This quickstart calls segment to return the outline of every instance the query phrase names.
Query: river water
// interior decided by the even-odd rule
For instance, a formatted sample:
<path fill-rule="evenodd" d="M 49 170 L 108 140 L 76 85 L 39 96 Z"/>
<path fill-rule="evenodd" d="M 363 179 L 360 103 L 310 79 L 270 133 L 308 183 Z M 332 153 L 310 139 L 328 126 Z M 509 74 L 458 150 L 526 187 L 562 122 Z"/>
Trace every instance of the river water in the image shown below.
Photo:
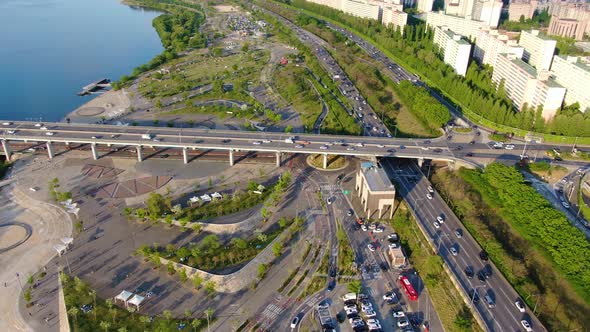
<path fill-rule="evenodd" d="M 148 61 L 163 50 L 160 41 L 150 22 L 161 13 L 156 11 L 130 7 L 122 4 L 117 0 L 0 0 L 0 119 L 57 121 L 92 97 L 80 97 L 75 94 L 84 86 L 101 78 L 117 79 L 122 75 L 131 73 L 133 68 Z"/>

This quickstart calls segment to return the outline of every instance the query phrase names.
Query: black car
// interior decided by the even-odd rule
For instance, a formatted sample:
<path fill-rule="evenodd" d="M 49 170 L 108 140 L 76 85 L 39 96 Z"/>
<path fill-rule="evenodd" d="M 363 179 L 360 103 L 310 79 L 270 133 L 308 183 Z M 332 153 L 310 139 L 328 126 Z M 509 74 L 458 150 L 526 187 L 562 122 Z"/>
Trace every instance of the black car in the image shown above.
<path fill-rule="evenodd" d="M 482 271 L 485 273 L 486 279 L 490 279 L 488 278 L 491 277 L 492 273 L 492 268 L 490 264 L 486 264 L 483 269 Z"/>
<path fill-rule="evenodd" d="M 459 151 L 463 149 L 463 147 L 462 146 L 458 146 L 454 149 L 458 151 Z"/>
<path fill-rule="evenodd" d="M 470 299 L 472 299 L 473 303 L 478 303 L 479 301 L 479 295 L 476 290 L 477 289 L 472 289 L 469 293 Z"/>
<path fill-rule="evenodd" d="M 330 278 L 330 280 L 328 284 L 327 291 L 330 291 L 334 290 L 335 286 L 336 286 L 336 282 L 335 278 Z"/>
<path fill-rule="evenodd" d="M 467 277 L 470 279 L 474 276 L 474 272 L 472 267 L 471 266 L 467 266 L 464 271 Z"/>
<path fill-rule="evenodd" d="M 475 141 L 473 140 L 468 143 L 471 145 L 475 144 Z"/>
<path fill-rule="evenodd" d="M 225 139 L 221 142 L 224 143 L 228 143 L 232 141 L 229 139 Z"/>
<path fill-rule="evenodd" d="M 466 157 L 473 157 L 474 155 L 474 154 L 470 152 L 466 154 Z"/>
<path fill-rule="evenodd" d="M 487 276 L 483 269 L 479 271 L 477 276 L 478 276 L 479 281 L 481 282 L 485 282 L 487 278 Z"/>
<path fill-rule="evenodd" d="M 484 260 L 482 261 L 487 261 L 489 260 L 489 256 L 487 252 L 484 250 L 482 250 L 479 254 L 480 259 Z"/>
<path fill-rule="evenodd" d="M 344 178 L 344 174 L 340 174 L 339 176 L 338 174 L 337 180 L 339 181 L 343 179 Z"/>

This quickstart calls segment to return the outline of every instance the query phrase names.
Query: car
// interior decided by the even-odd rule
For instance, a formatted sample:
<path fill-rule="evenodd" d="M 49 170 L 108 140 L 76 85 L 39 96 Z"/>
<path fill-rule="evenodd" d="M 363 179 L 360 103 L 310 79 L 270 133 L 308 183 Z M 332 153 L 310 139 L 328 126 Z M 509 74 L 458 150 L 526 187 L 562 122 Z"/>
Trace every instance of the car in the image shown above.
<path fill-rule="evenodd" d="M 458 254 L 458 252 L 455 246 L 451 246 L 450 249 L 450 251 L 453 256 L 457 256 Z"/>
<path fill-rule="evenodd" d="M 470 152 L 465 155 L 467 157 L 474 157 L 474 153 Z"/>
<path fill-rule="evenodd" d="M 370 243 L 370 244 L 367 245 L 368 249 L 373 252 L 377 249 L 375 247 L 374 245 Z"/>
<path fill-rule="evenodd" d="M 82 305 L 81 308 L 82 312 L 86 314 L 87 313 L 88 313 L 93 310 L 91 309 L 93 308 L 91 304 L 84 304 L 86 305 Z"/>
<path fill-rule="evenodd" d="M 406 149 L 406 146 L 402 145 L 401 144 L 399 148 L 402 149 Z"/>
<path fill-rule="evenodd" d="M 436 229 L 439 229 L 440 228 L 440 224 L 439 223 L 435 221 L 434 223 L 433 221 L 433 224 Z"/>
<path fill-rule="evenodd" d="M 363 231 L 367 231 L 368 229 L 366 225 L 364 223 L 363 225 L 362 223 L 361 228 Z"/>
<path fill-rule="evenodd" d="M 372 230 L 375 230 L 376 229 L 378 225 L 376 223 L 373 223 L 369 224 L 368 228 Z"/>
<path fill-rule="evenodd" d="M 529 159 L 529 156 L 525 154 L 520 154 L 522 155 L 519 155 L 521 160 L 525 159 Z"/>
<path fill-rule="evenodd" d="M 331 205 L 333 202 L 333 198 L 332 197 L 328 197 L 326 201 L 328 205 Z"/>
<path fill-rule="evenodd" d="M 508 144 L 503 147 L 507 150 L 512 150 L 516 147 L 512 144 Z"/>
<path fill-rule="evenodd" d="M 437 221 L 440 223 L 444 223 L 444 219 L 442 215 L 438 215 L 440 216 L 437 216 Z"/>
<path fill-rule="evenodd" d="M 394 249 L 399 247 L 399 244 L 397 243 L 389 243 L 388 246 L 390 249 Z"/>
<path fill-rule="evenodd" d="M 520 300 L 516 300 L 514 304 L 515 304 L 515 305 L 521 313 L 523 313 L 527 310 L 526 309 L 522 301 Z"/>
<path fill-rule="evenodd" d="M 473 140 L 468 143 L 471 145 L 475 144 L 475 141 Z"/>
<path fill-rule="evenodd" d="M 37 127 L 41 127 L 44 125 L 41 123 L 37 123 L 33 126 Z"/>
<path fill-rule="evenodd" d="M 380 329 L 381 327 L 381 325 L 378 319 L 370 318 L 372 319 L 367 319 L 367 321 L 366 322 L 370 329 L 376 328 Z"/>
<path fill-rule="evenodd" d="M 348 146 L 347 151 L 354 151 L 355 150 L 354 147 L 349 147 Z"/>
<path fill-rule="evenodd" d="M 563 201 L 561 202 L 563 206 L 563 207 L 567 209 L 568 208 L 570 208 L 570 206 L 567 202 Z"/>
<path fill-rule="evenodd" d="M 379 265 L 381 270 L 384 271 L 388 271 L 389 269 L 389 267 L 386 262 L 381 262 Z"/>
<path fill-rule="evenodd" d="M 362 147 L 365 145 L 361 142 L 360 142 L 355 145 L 358 147 Z"/>
<path fill-rule="evenodd" d="M 464 148 L 461 146 L 457 146 L 455 149 L 455 150 L 460 151 Z"/>
<path fill-rule="evenodd" d="M 296 148 L 300 149 L 304 147 L 303 145 L 299 144 L 294 146 L 296 147 L 294 148 Z"/>
<path fill-rule="evenodd" d="M 146 295 L 147 298 L 150 298 L 154 296 L 155 294 L 151 291 L 147 291 L 145 295 Z"/>
<path fill-rule="evenodd" d="M 404 317 L 405 318 L 403 318 L 399 320 L 398 319 L 397 326 L 401 328 L 404 327 L 409 326 L 410 324 L 409 320 Z"/>
<path fill-rule="evenodd" d="M 484 272 L 486 279 L 489 279 L 492 275 L 492 268 L 490 264 L 486 264 L 482 270 Z"/>
<path fill-rule="evenodd" d="M 7 130 L 7 133 L 10 134 L 15 134 L 15 130 Z"/>
<path fill-rule="evenodd" d="M 256 145 L 260 145 L 263 143 L 260 141 L 255 141 L 251 144 Z"/>
<path fill-rule="evenodd" d="M 43 130 L 47 130 L 49 129 L 45 126 L 44 126 L 39 129 Z"/>
<path fill-rule="evenodd" d="M 368 309 L 364 311 L 365 317 L 367 318 L 376 317 L 376 312 L 371 308 L 365 308 Z"/>
<path fill-rule="evenodd" d="M 262 142 L 263 143 L 267 144 L 273 142 L 271 140 L 267 139 L 263 139 Z"/>
<path fill-rule="evenodd" d="M 380 233 L 384 232 L 384 227 L 380 226 L 378 228 L 377 226 L 374 230 L 374 233 Z"/>
<path fill-rule="evenodd" d="M 48 136 L 52 136 L 55 134 L 52 132 L 46 132 L 46 135 Z"/>
<path fill-rule="evenodd" d="M 334 290 L 335 286 L 336 286 L 336 282 L 335 278 L 330 278 L 329 283 L 328 281 L 327 291 L 332 292 L 330 291 Z"/>
<path fill-rule="evenodd" d="M 471 266 L 467 266 L 464 271 L 466 275 L 469 279 L 473 278 L 474 274 L 473 268 Z"/>
<path fill-rule="evenodd" d="M 349 216 L 349 217 L 353 215 L 353 210 L 349 209 L 347 212 L 347 216 Z"/>
<path fill-rule="evenodd" d="M 387 238 L 390 243 L 393 243 L 399 241 L 399 237 L 397 233 L 392 233 L 388 235 L 387 234 Z"/>
<path fill-rule="evenodd" d="M 428 188 L 427 188 L 429 192 L 430 193 L 434 193 L 434 191 L 432 187 L 433 186 L 428 186 Z"/>
<path fill-rule="evenodd" d="M 222 139 L 222 143 L 228 143 L 232 141 L 229 139 L 224 139 L 223 141 Z"/>
<path fill-rule="evenodd" d="M 477 275 L 480 282 L 485 282 L 487 278 L 485 272 L 482 270 L 480 270 Z"/>
<path fill-rule="evenodd" d="M 382 296 L 383 300 L 387 301 L 391 301 L 396 299 L 397 297 L 396 293 L 392 292 L 387 292 Z"/>
<path fill-rule="evenodd" d="M 433 196 L 429 193 L 425 196 L 430 200 L 432 200 Z"/>
<path fill-rule="evenodd" d="M 321 148 L 319 149 L 326 150 L 328 149 L 328 146 L 324 145 L 319 147 Z"/>
<path fill-rule="evenodd" d="M 394 149 L 388 149 L 387 152 L 390 153 L 394 153 L 397 151 Z"/>
<path fill-rule="evenodd" d="M 525 319 L 523 319 L 522 321 L 521 319 L 521 324 L 525 330 L 525 331 L 530 332 L 532 332 L 533 331 L 529 322 Z"/>
<path fill-rule="evenodd" d="M 487 252 L 485 250 L 481 250 L 483 251 L 480 251 L 479 255 L 480 259 L 484 261 L 488 261 L 489 260 L 489 256 Z"/>
<path fill-rule="evenodd" d="M 356 312 L 357 308 L 356 304 L 345 304 L 344 306 L 344 310 L 347 311 L 355 310 Z"/>
<path fill-rule="evenodd" d="M 463 230 L 459 228 L 454 231 L 456 232 L 454 232 L 457 238 L 462 238 L 463 231 L 461 231 Z"/>
<path fill-rule="evenodd" d="M 12 122 L 3 122 L 2 124 L 6 126 L 12 125 Z"/>
<path fill-rule="evenodd" d="M 299 322 L 299 317 L 297 316 L 293 318 L 290 325 L 291 329 L 297 328 L 296 327 Z"/>

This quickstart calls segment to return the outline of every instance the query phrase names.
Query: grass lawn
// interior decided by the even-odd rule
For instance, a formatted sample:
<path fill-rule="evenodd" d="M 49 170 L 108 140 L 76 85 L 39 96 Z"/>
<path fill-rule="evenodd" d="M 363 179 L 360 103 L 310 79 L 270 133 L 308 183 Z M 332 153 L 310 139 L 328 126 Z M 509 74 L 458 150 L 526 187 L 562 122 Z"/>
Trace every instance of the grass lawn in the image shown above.
<path fill-rule="evenodd" d="M 460 295 L 444 270 L 442 264 L 442 259 L 432 251 L 426 239 L 418 227 L 415 220 L 410 213 L 406 205 L 402 204 L 396 212 L 390 224 L 400 236 L 404 249 L 408 255 L 411 263 L 418 272 L 424 281 L 430 297 L 446 331 L 481 331 L 479 326 L 472 317 L 471 313 L 464 308 L 465 304 Z M 462 325 L 455 322 L 460 317 L 464 317 L 463 322 L 471 322 L 466 324 Z"/>
<path fill-rule="evenodd" d="M 396 137 L 430 137 L 432 136 L 431 132 L 427 129 L 417 120 L 413 114 L 409 112 L 406 108 L 402 106 L 395 118 L 398 130 Z M 394 134 L 392 131 L 392 135 Z"/>

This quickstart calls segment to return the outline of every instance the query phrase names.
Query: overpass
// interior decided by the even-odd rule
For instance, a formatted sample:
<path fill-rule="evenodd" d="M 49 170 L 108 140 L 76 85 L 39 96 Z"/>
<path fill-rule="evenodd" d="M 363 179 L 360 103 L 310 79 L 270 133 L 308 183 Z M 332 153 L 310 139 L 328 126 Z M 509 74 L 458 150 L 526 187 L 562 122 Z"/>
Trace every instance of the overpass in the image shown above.
<path fill-rule="evenodd" d="M 230 165 L 234 165 L 234 152 L 263 152 L 276 154 L 276 164 L 280 166 L 282 153 L 320 154 L 324 156 L 324 168 L 329 155 L 353 156 L 366 158 L 385 157 L 407 158 L 418 159 L 420 164 L 425 159 L 453 162 L 465 162 L 460 158 L 456 158 L 445 142 L 422 139 L 326 135 L 298 134 L 293 144 L 284 141 L 295 135 L 287 133 L 198 129 L 190 128 L 177 128 L 83 124 L 72 124 L 56 122 L 50 123 L 38 123 L 23 121 L 5 121 L 0 123 L 0 139 L 4 153 L 9 160 L 12 154 L 11 143 L 21 142 L 35 144 L 45 144 L 49 159 L 55 156 L 55 145 L 59 143 L 64 145 L 77 144 L 89 145 L 95 160 L 100 158 L 98 145 L 110 147 L 115 146 L 135 147 L 138 161 L 143 161 L 143 148 L 181 149 L 185 163 L 189 163 L 189 153 L 193 150 L 219 150 L 228 152 Z"/>

